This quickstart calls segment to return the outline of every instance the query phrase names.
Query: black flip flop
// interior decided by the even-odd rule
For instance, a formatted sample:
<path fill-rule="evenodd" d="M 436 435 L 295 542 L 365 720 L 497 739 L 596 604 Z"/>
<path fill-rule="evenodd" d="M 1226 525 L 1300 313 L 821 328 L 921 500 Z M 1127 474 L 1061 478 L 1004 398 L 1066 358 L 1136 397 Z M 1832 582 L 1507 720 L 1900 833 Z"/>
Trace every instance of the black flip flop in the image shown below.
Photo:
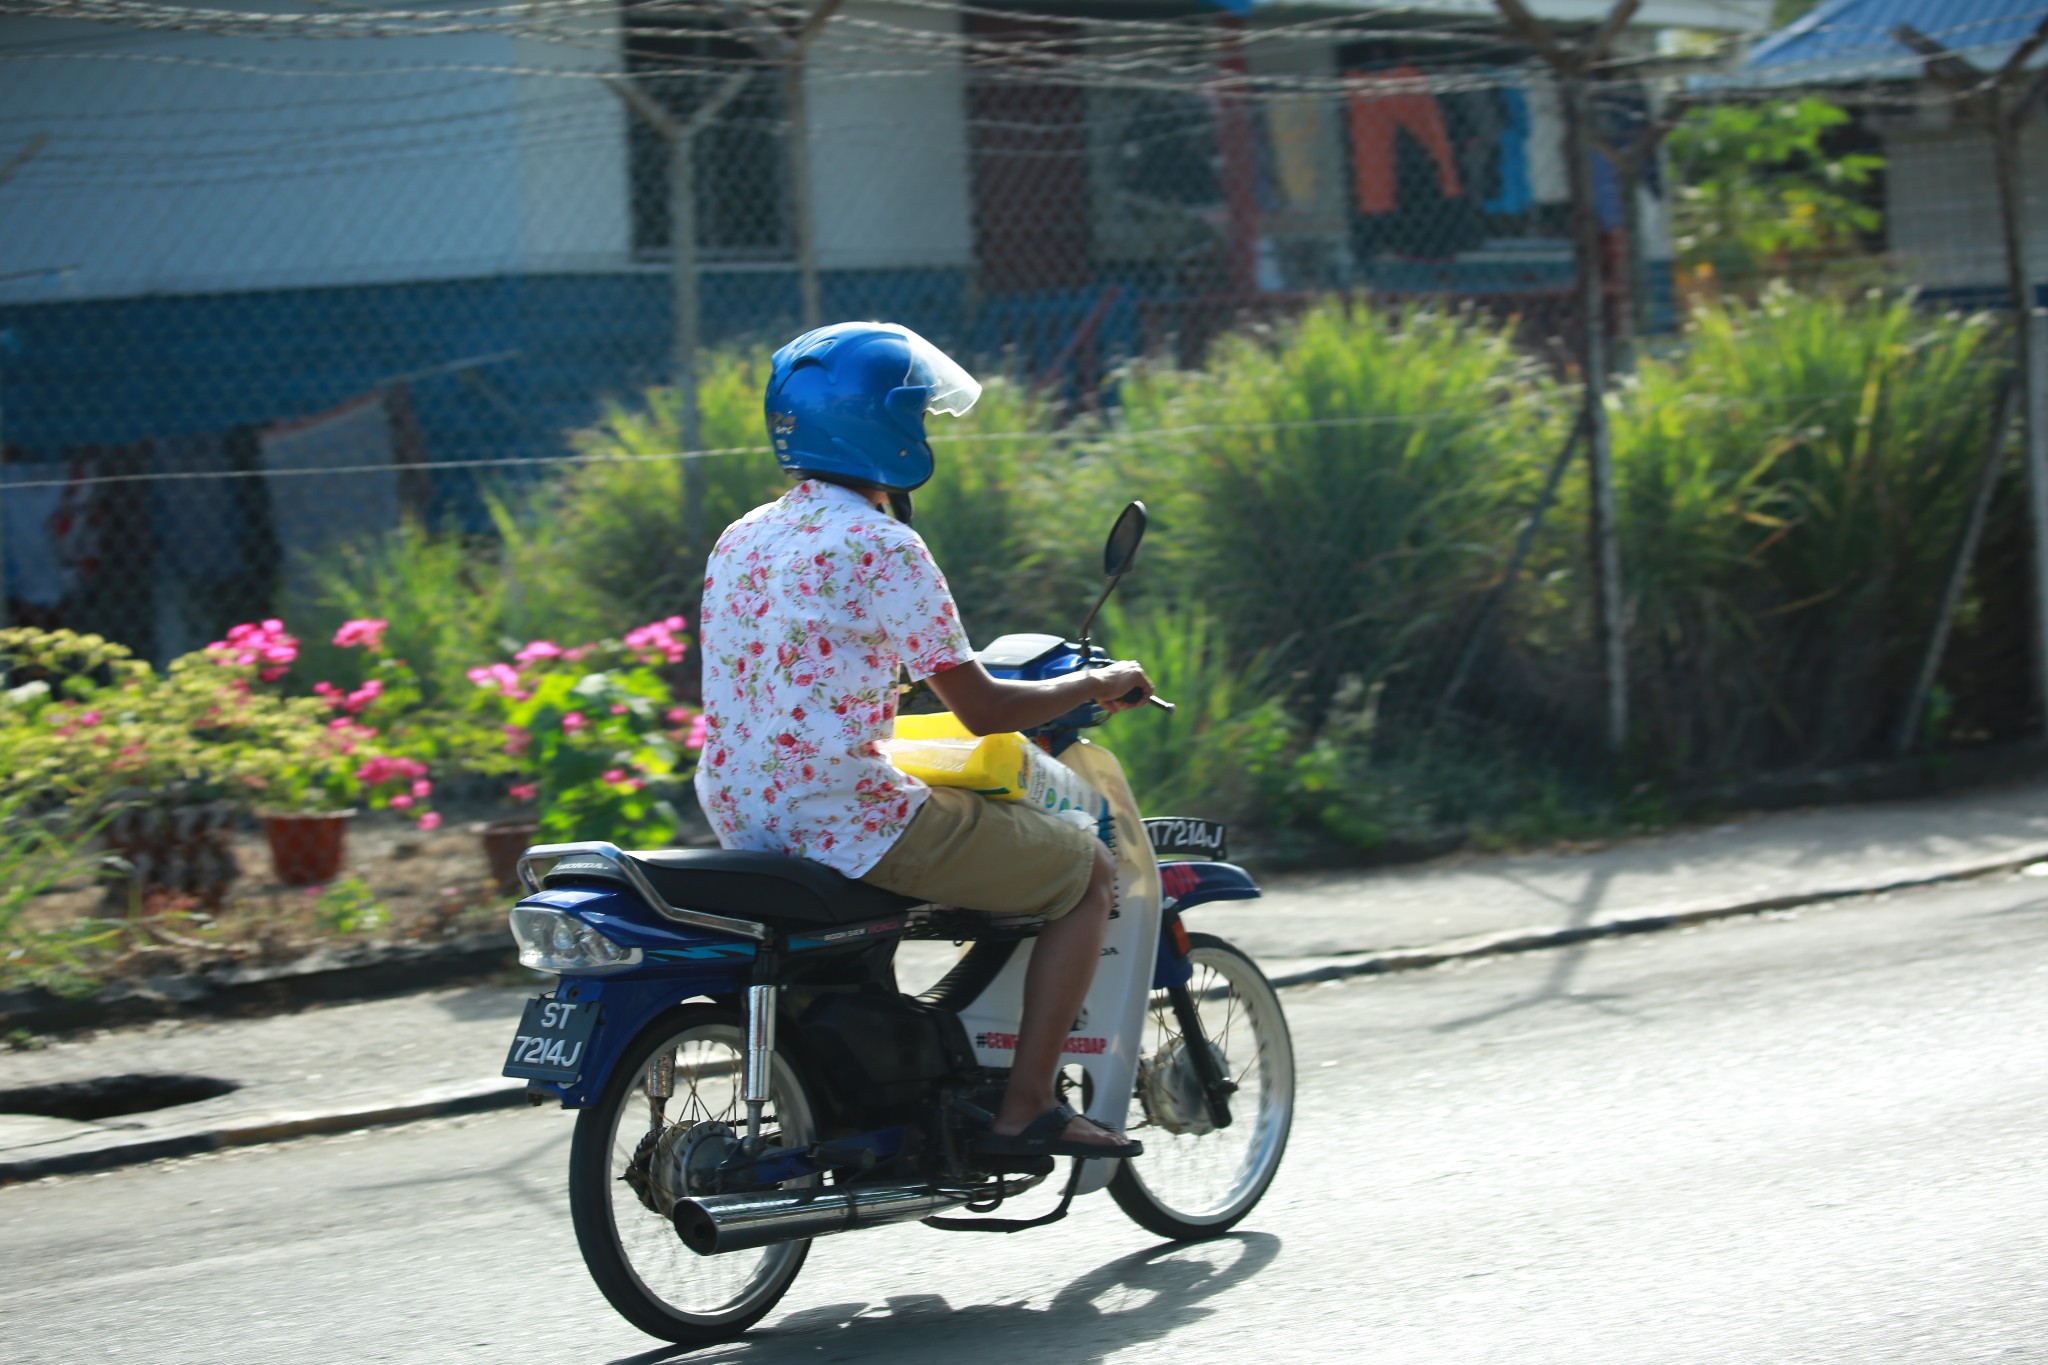
<path fill-rule="evenodd" d="M 1017 1134 L 984 1133 L 972 1142 L 971 1151 L 983 1155 L 1072 1157 L 1082 1159 L 1126 1159 L 1143 1154 L 1142 1142 L 1126 1139 L 1120 1146 L 1065 1139 L 1060 1134 L 1079 1116 L 1069 1105 L 1060 1104 L 1040 1115 Z"/>

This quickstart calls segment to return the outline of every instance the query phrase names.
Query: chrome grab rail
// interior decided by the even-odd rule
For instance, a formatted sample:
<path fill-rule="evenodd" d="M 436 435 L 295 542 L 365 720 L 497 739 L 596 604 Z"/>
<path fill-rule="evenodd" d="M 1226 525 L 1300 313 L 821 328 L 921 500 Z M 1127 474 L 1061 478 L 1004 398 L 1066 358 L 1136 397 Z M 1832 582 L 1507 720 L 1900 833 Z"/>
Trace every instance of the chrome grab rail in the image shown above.
<path fill-rule="evenodd" d="M 669 919 L 687 925 L 735 935 L 763 943 L 771 941 L 772 931 L 762 923 L 686 909 L 669 904 L 657 892 L 640 867 L 615 845 L 605 840 L 531 846 L 522 853 L 517 866 L 518 878 L 530 893 L 541 890 L 540 878 L 532 871 L 532 864 L 579 854 L 596 856 L 614 865 L 626 881 L 650 906 Z"/>

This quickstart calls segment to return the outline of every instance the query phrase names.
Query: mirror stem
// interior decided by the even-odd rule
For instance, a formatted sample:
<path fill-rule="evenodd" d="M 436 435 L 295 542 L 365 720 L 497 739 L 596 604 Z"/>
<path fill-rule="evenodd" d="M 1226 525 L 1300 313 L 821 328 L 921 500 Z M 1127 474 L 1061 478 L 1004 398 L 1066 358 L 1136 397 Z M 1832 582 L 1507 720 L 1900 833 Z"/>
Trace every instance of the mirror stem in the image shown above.
<path fill-rule="evenodd" d="M 1084 651 L 1090 646 L 1090 629 L 1100 610 L 1121 580 L 1121 575 L 1109 579 L 1103 592 L 1084 620 L 1079 633 L 1079 642 Z"/>

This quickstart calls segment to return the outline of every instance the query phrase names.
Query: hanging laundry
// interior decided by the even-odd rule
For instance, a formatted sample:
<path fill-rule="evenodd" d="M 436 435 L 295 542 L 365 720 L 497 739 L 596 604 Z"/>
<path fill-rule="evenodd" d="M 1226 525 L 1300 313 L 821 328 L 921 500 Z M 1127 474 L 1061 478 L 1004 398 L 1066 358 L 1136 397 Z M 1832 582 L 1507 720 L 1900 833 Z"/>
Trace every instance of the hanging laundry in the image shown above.
<path fill-rule="evenodd" d="M 1437 99 L 1424 88 L 1421 73 L 1406 64 L 1385 75 L 1354 74 L 1348 78 L 1347 102 L 1352 145 L 1355 193 L 1360 211 L 1368 216 L 1395 213 L 1400 206 L 1397 138 L 1404 132 L 1419 143 L 1433 163 L 1440 196 L 1446 200 L 1463 195 L 1456 162 Z"/>
<path fill-rule="evenodd" d="M 399 475 L 394 462 L 393 435 L 386 406 L 381 396 L 373 393 L 321 415 L 265 429 L 259 437 L 262 467 L 269 472 L 268 485 L 275 536 L 285 555 L 284 576 L 288 595 L 312 589 L 314 567 L 331 549 L 383 536 L 398 526 L 400 519 Z M 328 475 L 312 472 L 326 469 L 339 471 Z"/>
<path fill-rule="evenodd" d="M 1529 101 L 1524 91 L 1516 86 L 1506 86 L 1498 91 L 1505 118 L 1498 145 L 1497 164 L 1497 185 L 1493 194 L 1482 202 L 1488 214 L 1517 215 L 1527 213 L 1534 201 L 1530 172 L 1529 145 L 1532 128 Z"/>
<path fill-rule="evenodd" d="M 1414 67 L 1404 65 L 1385 73 L 1350 75 L 1347 93 L 1357 215 L 1353 224 L 1353 252 L 1362 261 L 1382 252 L 1418 259 L 1444 259 L 1483 244 L 1484 228 L 1476 201 L 1465 193 L 1442 109 Z"/>
<path fill-rule="evenodd" d="M 1271 153 L 1275 184 L 1285 212 L 1311 213 L 1321 205 L 1323 172 L 1322 154 L 1325 138 L 1322 101 L 1313 96 L 1275 96 L 1265 107 L 1266 140 Z"/>
<path fill-rule="evenodd" d="M 27 462 L 24 452 L 11 447 L 0 470 L 0 513 L 0 535 L 4 535 L 5 592 L 11 623 L 53 626 L 58 623 L 57 611 L 77 579 L 64 565 L 53 528 L 68 490 L 62 485 L 69 469 L 65 465 Z"/>
<path fill-rule="evenodd" d="M 1565 130 L 1561 100 L 1555 81 L 1547 75 L 1533 75 L 1523 89 L 1528 111 L 1529 128 L 1527 142 L 1530 195 L 1537 205 L 1569 204 L 1571 196 L 1565 154 Z"/>

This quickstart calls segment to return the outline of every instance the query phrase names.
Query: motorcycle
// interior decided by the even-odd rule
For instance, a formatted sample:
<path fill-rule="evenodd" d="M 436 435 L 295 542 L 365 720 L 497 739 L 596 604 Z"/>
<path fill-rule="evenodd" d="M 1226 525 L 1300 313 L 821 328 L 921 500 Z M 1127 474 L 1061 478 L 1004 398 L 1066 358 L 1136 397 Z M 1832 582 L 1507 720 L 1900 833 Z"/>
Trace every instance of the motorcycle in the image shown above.
<path fill-rule="evenodd" d="M 597 1286 L 621 1316 L 655 1337 L 695 1346 L 740 1336 L 783 1297 L 817 1237 L 915 1220 L 944 1231 L 1016 1232 L 1059 1220 L 1076 1197 L 1106 1190 L 1127 1215 L 1158 1236 L 1188 1242 L 1222 1235 L 1254 1209 L 1276 1175 L 1290 1132 L 1295 1074 L 1291 1041 L 1278 996 L 1249 956 L 1217 936 L 1187 930 L 1182 915 L 1205 902 L 1257 898 L 1257 884 L 1226 858 L 1227 830 L 1203 819 L 1143 817 L 1116 759 L 1082 734 L 1106 718 L 1092 702 L 1028 735 L 1107 800 L 1097 826 L 1117 864 L 1117 901 L 1095 978 L 1064 1049 L 1061 1087 L 1091 1119 L 1144 1140 L 1139 1158 L 1072 1160 L 1056 1208 L 1031 1219 L 994 1217 L 1004 1203 L 1054 1178 L 1055 1158 L 976 1155 L 970 1147 L 998 1104 L 1013 1051 L 1035 926 L 916 902 L 795 858 L 710 848 L 628 853 L 605 841 L 532 846 L 518 862 L 525 895 L 509 914 L 524 965 L 559 975 L 554 990 L 528 1001 L 504 1070 L 529 1082 L 529 1099 L 578 1110 L 569 1162 L 569 1208 L 580 1251 Z M 1075 642 L 1040 633 L 1002 636 L 977 654 L 995 677 L 1045 680 L 1108 660 L 1087 638 L 1093 610 Z M 965 949 L 939 982 L 914 997 L 899 990 L 894 958 L 902 941 L 949 939 Z M 1133 565 L 1146 528 L 1143 505 L 1129 505 L 1105 547 L 1102 604 Z"/>

